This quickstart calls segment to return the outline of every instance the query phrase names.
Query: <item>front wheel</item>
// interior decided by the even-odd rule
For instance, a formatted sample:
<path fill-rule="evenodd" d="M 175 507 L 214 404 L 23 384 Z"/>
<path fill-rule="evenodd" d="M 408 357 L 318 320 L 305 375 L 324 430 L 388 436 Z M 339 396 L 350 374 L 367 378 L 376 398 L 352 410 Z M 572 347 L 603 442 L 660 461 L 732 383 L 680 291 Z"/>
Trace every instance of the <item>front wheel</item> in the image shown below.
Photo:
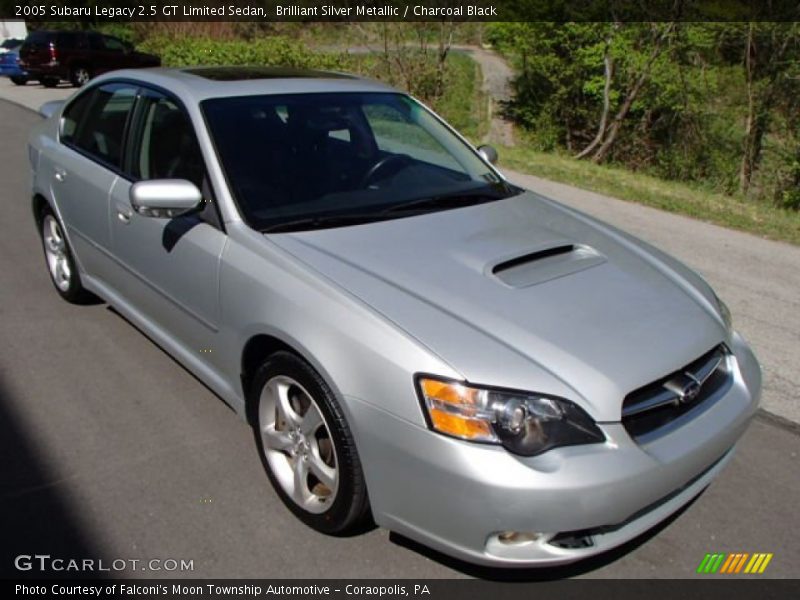
<path fill-rule="evenodd" d="M 28 78 L 24 76 L 11 76 L 10 78 L 12 82 L 16 85 L 21 86 L 23 86 L 27 84 Z"/>
<path fill-rule="evenodd" d="M 289 352 L 279 352 L 269 357 L 255 374 L 251 391 L 254 404 L 253 426 L 262 461 L 272 484 L 282 501 L 295 515 L 312 528 L 327 534 L 344 535 L 366 522 L 369 511 L 366 485 L 354 441 L 342 411 L 328 385 L 309 364 Z"/>
<path fill-rule="evenodd" d="M 51 280 L 60 296 L 68 302 L 76 304 L 84 304 L 92 302 L 97 298 L 83 287 L 73 256 L 62 227 L 52 210 L 48 207 L 44 212 L 41 224 L 41 234 L 46 262 Z"/>
<path fill-rule="evenodd" d="M 45 77 L 40 80 L 42 85 L 47 88 L 55 88 L 59 83 L 59 79 L 54 77 Z"/>

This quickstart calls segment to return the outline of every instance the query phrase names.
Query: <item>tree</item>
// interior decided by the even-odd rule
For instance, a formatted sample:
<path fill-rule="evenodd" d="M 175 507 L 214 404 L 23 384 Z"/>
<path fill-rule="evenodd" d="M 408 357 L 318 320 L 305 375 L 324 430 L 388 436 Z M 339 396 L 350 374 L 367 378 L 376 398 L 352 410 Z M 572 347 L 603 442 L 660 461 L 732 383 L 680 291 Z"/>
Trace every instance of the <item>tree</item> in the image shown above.
<path fill-rule="evenodd" d="M 739 178 L 740 191 L 745 194 L 749 191 L 754 173 L 758 168 L 762 155 L 764 138 L 768 133 L 773 116 L 773 110 L 782 92 L 789 92 L 786 77 L 790 65 L 794 65 L 798 62 L 799 38 L 800 30 L 797 23 L 750 23 L 745 26 L 744 39 L 744 58 L 743 62 L 747 93 L 747 106 Z"/>
<path fill-rule="evenodd" d="M 655 24 L 650 32 L 652 41 L 650 52 L 642 65 L 636 70 L 631 72 L 631 81 L 624 94 L 622 103 L 607 131 L 601 144 L 592 156 L 593 162 L 601 162 L 606 158 L 617 138 L 621 127 L 643 87 L 648 82 L 654 63 L 661 55 L 675 26 L 675 23 Z"/>

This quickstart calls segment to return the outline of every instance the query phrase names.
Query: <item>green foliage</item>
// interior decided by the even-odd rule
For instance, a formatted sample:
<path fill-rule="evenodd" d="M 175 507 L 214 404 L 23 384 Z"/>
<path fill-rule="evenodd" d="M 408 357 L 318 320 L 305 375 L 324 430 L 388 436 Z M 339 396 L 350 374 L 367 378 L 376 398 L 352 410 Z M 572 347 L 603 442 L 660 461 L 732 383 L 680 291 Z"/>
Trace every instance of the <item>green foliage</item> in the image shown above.
<path fill-rule="evenodd" d="M 108 22 L 100 24 L 100 25 L 94 29 L 105 34 L 116 37 L 132 44 L 136 44 L 139 40 L 137 33 L 130 23 L 116 22 Z"/>
<path fill-rule="evenodd" d="M 748 194 L 758 200 L 774 201 L 783 206 L 798 206 L 800 176 L 795 165 L 800 147 L 800 126 L 796 124 L 800 100 L 800 46 L 793 24 L 760 22 L 752 27 L 753 57 L 752 85 L 748 87 L 745 63 L 748 23 L 492 23 L 486 35 L 498 49 L 513 61 L 518 74 L 514 82 L 516 98 L 507 111 L 524 129 L 534 149 L 578 154 L 590 145 L 601 128 L 607 60 L 614 66 L 610 83 L 608 123 L 622 110 L 623 116 L 609 153 L 599 156 L 593 151 L 587 156 L 668 179 L 696 182 L 727 194 L 739 190 L 748 110 L 753 113 L 759 131 L 749 139 L 755 170 Z M 644 80 L 628 110 L 622 109 L 638 78 Z"/>
<path fill-rule="evenodd" d="M 800 161 L 796 160 L 789 164 L 790 180 L 790 184 L 781 189 L 778 197 L 779 203 L 782 207 L 800 212 Z"/>
<path fill-rule="evenodd" d="M 448 56 L 445 78 L 444 94 L 432 102 L 432 108 L 439 113 L 456 129 L 463 135 L 471 139 L 479 139 L 483 134 L 486 120 L 485 109 L 487 105 L 486 99 L 481 91 L 481 74 L 478 66 L 468 55 L 454 52 Z"/>
<path fill-rule="evenodd" d="M 348 55 L 341 69 L 384 82 L 411 94 L 428 105 L 461 133 L 471 139 L 477 140 L 484 134 L 487 127 L 486 99 L 481 89 L 481 74 L 478 66 L 468 55 L 451 51 L 446 59 L 444 78 L 444 93 L 436 95 L 436 71 L 435 58 L 430 54 L 426 55 L 416 50 L 406 50 L 404 60 L 415 65 L 412 77 L 405 77 L 410 71 L 391 68 L 385 57 L 379 54 L 362 54 Z"/>
<path fill-rule="evenodd" d="M 161 57 L 163 66 L 180 67 L 198 65 L 218 66 L 223 65 L 242 66 L 246 65 L 269 66 L 282 66 L 319 69 L 340 69 L 347 66 L 347 57 L 335 54 L 314 54 L 298 42 L 284 37 L 263 37 L 248 41 L 236 39 L 232 40 L 214 40 L 206 38 L 185 37 L 180 40 L 162 36 L 149 38 L 138 47 L 143 51 L 157 54 Z"/>

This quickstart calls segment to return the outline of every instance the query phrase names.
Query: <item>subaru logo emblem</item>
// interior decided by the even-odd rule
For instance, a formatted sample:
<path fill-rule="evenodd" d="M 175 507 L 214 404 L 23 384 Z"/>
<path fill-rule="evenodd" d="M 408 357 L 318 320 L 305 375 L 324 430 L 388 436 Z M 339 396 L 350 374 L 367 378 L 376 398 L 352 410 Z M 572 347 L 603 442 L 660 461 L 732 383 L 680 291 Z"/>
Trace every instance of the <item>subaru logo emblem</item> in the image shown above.
<path fill-rule="evenodd" d="M 687 404 L 695 400 L 699 394 L 701 387 L 700 383 L 694 380 L 690 380 L 680 391 L 679 396 L 679 402 L 683 404 Z"/>
<path fill-rule="evenodd" d="M 666 382 L 663 387 L 672 392 L 675 396 L 673 403 L 677 405 L 680 404 L 689 404 L 696 400 L 700 393 L 703 383 L 690 373 L 686 372 Z"/>

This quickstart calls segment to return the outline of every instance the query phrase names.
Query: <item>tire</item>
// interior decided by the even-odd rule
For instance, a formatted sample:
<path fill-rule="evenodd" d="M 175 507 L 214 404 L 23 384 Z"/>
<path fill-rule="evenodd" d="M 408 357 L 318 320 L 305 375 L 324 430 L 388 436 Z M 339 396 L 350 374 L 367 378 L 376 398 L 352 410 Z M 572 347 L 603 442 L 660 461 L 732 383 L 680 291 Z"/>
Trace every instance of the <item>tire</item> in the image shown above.
<path fill-rule="evenodd" d="M 47 269 L 52 283 L 61 297 L 68 302 L 75 304 L 85 304 L 97 302 L 97 298 L 83 287 L 73 255 L 66 238 L 61 224 L 50 207 L 46 207 L 43 211 L 40 223 L 40 231 Z"/>
<path fill-rule="evenodd" d="M 73 87 L 81 87 L 90 81 L 92 77 L 91 71 L 88 67 L 81 65 L 75 65 L 70 71 L 70 81 Z"/>
<path fill-rule="evenodd" d="M 26 85 L 28 81 L 28 78 L 24 76 L 11 76 L 10 78 L 11 80 L 15 85 L 22 86 Z"/>
<path fill-rule="evenodd" d="M 54 88 L 58 85 L 60 81 L 58 78 L 50 77 L 44 77 L 40 81 L 42 85 L 47 88 Z"/>
<path fill-rule="evenodd" d="M 344 535 L 355 533 L 369 521 L 369 504 L 364 476 L 351 432 L 340 407 L 329 387 L 318 373 L 307 363 L 292 353 L 281 351 L 270 356 L 256 372 L 252 380 L 250 400 L 251 418 L 256 442 L 263 465 L 274 488 L 285 505 L 302 521 L 317 531 L 331 535 Z"/>

